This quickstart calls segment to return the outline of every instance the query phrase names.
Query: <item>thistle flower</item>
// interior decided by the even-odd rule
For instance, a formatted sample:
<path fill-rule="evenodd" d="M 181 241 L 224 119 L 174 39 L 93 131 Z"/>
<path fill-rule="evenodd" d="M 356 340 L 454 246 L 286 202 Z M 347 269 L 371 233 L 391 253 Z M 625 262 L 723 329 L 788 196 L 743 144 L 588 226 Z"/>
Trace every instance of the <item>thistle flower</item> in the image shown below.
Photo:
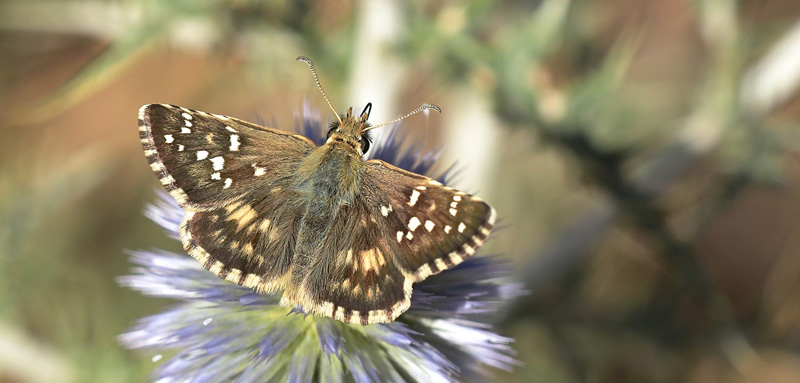
<path fill-rule="evenodd" d="M 199 262 L 186 255 L 159 251 L 132 252 L 132 262 L 138 265 L 131 276 L 120 277 L 120 283 L 149 295 L 176 299 L 181 302 L 164 312 L 144 318 L 119 339 L 125 346 L 153 353 L 153 362 L 161 362 L 153 374 L 157 383 L 180 382 L 263 382 L 278 381 L 301 382 L 431 382 L 486 381 L 491 367 L 509 370 L 516 362 L 510 344 L 513 340 L 496 334 L 489 323 L 502 301 L 521 294 L 519 285 L 498 282 L 498 278 L 508 274 L 508 268 L 495 257 L 473 257 L 454 268 L 415 284 L 410 309 L 392 323 L 363 326 L 343 323 L 334 319 L 309 315 L 279 306 L 280 295 L 260 295 L 251 290 L 221 279 L 202 268 Z M 378 158 L 414 172 L 429 175 L 439 156 L 440 151 L 401 150 L 402 137 L 395 128 L 371 153 L 371 158 Z M 170 236 L 179 239 L 179 225 L 185 213 L 167 193 L 160 193 L 160 201 L 146 209 L 146 215 L 165 229 Z M 306 107 L 297 130 L 319 144 L 324 143 L 321 120 Z M 445 183 L 449 171 L 435 177 Z M 163 352 L 171 356 L 161 363 Z"/>

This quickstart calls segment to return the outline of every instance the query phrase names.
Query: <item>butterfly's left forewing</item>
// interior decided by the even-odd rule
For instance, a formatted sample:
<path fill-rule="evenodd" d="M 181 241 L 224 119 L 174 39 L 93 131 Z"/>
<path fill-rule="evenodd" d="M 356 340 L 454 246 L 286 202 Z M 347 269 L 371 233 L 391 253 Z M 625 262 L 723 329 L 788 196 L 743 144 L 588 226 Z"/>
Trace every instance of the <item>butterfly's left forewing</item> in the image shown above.
<path fill-rule="evenodd" d="M 185 208 L 196 210 L 208 210 L 222 207 L 257 188 L 267 188 L 274 184 L 281 184 L 294 175 L 299 162 L 316 147 L 310 140 L 301 136 L 252 124 L 235 118 L 212 114 L 166 104 L 150 104 L 142 107 L 139 112 L 139 131 L 140 139 L 150 166 L 169 193 Z"/>
<path fill-rule="evenodd" d="M 182 243 L 187 252 L 220 277 L 265 293 L 271 293 L 285 287 L 294 249 L 296 227 L 304 208 L 302 198 L 290 188 L 300 162 L 316 146 L 304 137 L 256 125 L 237 119 L 164 104 L 150 104 L 141 108 L 139 114 L 140 139 L 149 163 L 163 185 L 187 212 L 180 230 Z"/>

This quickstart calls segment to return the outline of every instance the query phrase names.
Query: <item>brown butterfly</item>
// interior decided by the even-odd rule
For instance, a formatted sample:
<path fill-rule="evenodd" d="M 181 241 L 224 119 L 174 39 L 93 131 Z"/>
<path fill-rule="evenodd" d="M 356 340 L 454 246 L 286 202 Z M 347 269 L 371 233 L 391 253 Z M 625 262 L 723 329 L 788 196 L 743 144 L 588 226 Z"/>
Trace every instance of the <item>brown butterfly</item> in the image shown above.
<path fill-rule="evenodd" d="M 318 147 L 306 137 L 253 124 L 238 119 L 169 105 L 149 104 L 139 110 L 139 134 L 148 162 L 164 187 L 187 212 L 181 226 L 181 239 L 187 252 L 220 277 L 268 295 L 283 291 L 280 304 L 346 322 L 365 324 L 391 322 L 409 308 L 413 284 L 465 261 L 487 239 L 495 220 L 495 210 L 481 199 L 448 187 L 432 179 L 396 167 L 379 160 L 362 160 L 370 145 L 367 131 L 396 121 L 374 126 L 369 125 L 370 103 L 358 117 L 349 109 L 329 126 L 326 144 Z M 311 61 L 304 57 L 297 58 L 307 63 L 328 105 Z M 429 109 L 440 110 L 437 106 L 427 104 L 401 118 Z"/>

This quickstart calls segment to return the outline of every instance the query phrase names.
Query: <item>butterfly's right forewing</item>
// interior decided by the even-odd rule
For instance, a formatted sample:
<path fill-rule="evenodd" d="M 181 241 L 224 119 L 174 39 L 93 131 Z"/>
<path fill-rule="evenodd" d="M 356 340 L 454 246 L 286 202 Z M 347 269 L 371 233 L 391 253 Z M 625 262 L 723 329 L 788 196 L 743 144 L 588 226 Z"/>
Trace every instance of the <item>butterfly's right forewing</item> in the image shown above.
<path fill-rule="evenodd" d="M 415 282 L 422 281 L 429 276 L 454 267 L 473 255 L 488 237 L 494 226 L 496 214 L 494 209 L 478 197 L 453 189 L 427 177 L 403 170 L 382 161 L 372 160 L 366 162 L 366 173 L 362 193 L 364 200 L 371 209 L 382 232 L 382 237 L 392 249 L 393 261 Z"/>

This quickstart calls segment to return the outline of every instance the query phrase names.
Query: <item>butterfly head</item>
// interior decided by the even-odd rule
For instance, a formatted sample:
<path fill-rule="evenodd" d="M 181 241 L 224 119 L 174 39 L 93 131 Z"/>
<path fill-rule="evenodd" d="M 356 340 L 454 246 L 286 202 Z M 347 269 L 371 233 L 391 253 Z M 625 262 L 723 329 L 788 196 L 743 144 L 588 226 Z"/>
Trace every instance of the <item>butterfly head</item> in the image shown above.
<path fill-rule="evenodd" d="M 372 139 L 367 131 L 371 126 L 367 121 L 371 110 L 372 104 L 368 103 L 360 115 L 357 118 L 353 113 L 352 107 L 348 109 L 346 113 L 340 116 L 341 121 L 334 121 L 329 128 L 327 135 L 327 143 L 336 142 L 340 142 L 350 146 L 362 155 L 366 153 L 370 146 Z"/>
<path fill-rule="evenodd" d="M 370 125 L 367 120 L 371 111 L 371 103 L 368 103 L 358 118 L 353 115 L 352 107 L 348 109 L 346 113 L 342 115 L 338 114 L 328 99 L 320 83 L 314 66 L 310 59 L 301 55 L 297 60 L 305 62 L 308 66 L 323 97 L 330 108 L 337 117 L 337 121 L 332 123 L 328 131 L 326 144 L 330 144 L 335 142 L 342 143 L 351 147 L 363 156 L 368 151 L 371 141 L 368 131 L 380 127 L 394 123 L 417 113 L 428 110 L 434 110 L 441 113 L 440 109 L 437 105 L 426 104 L 403 116 L 390 121 L 375 125 Z"/>

